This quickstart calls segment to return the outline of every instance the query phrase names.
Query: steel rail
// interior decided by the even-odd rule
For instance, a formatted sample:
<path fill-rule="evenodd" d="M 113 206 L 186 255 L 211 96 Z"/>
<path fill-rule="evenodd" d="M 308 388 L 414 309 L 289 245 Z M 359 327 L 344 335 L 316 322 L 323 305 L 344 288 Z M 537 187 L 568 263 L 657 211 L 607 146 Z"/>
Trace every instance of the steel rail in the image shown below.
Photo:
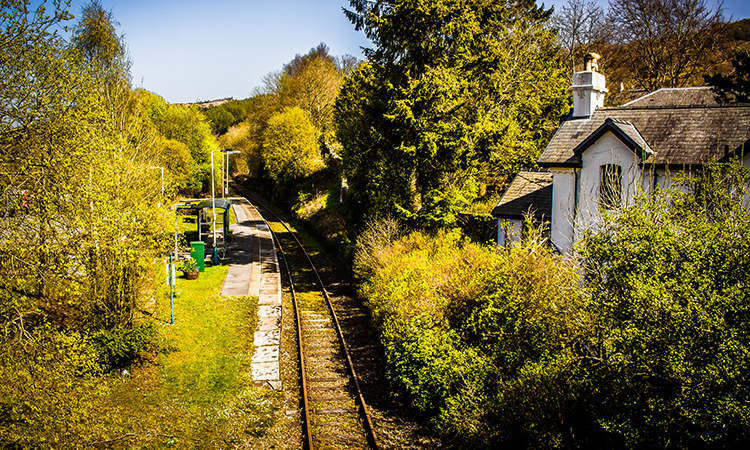
<path fill-rule="evenodd" d="M 299 359 L 301 378 L 301 389 L 303 394 L 304 430 L 306 436 L 307 448 L 313 450 L 312 435 L 312 429 L 310 417 L 310 410 L 307 392 L 307 375 L 305 363 L 303 340 L 299 307 L 290 268 L 282 246 L 276 235 L 269 225 L 269 229 L 275 241 L 285 268 L 290 285 L 290 291 L 293 302 L 295 313 L 295 319 L 297 326 L 297 332 Z"/>
<path fill-rule="evenodd" d="M 357 401 L 365 430 L 368 444 L 373 450 L 379 449 L 374 429 L 352 360 L 340 323 L 327 290 L 313 261 L 299 239 L 286 222 L 261 201 L 251 194 L 235 185 L 234 183 L 233 188 L 244 197 L 260 206 L 271 215 L 286 229 L 297 244 L 307 260 L 316 278 L 324 297 L 335 326 L 339 340 L 343 349 L 349 372 L 355 385 Z M 290 282 L 292 296 L 294 303 L 298 337 L 298 346 L 300 354 L 300 365 L 302 377 L 303 405 L 305 412 L 305 432 L 307 436 L 308 449 L 313 450 L 310 416 L 303 349 L 303 340 L 299 309 L 294 289 L 290 269 L 279 240 L 273 230 L 269 227 L 273 236 L 279 247 Z"/>

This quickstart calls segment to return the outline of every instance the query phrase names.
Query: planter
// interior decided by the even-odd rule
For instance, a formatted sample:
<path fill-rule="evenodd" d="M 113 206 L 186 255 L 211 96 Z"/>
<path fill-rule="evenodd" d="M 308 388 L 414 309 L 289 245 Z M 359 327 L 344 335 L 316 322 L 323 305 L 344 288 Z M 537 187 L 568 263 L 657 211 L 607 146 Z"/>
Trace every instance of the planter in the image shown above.
<path fill-rule="evenodd" d="M 191 280 L 195 280 L 199 278 L 199 273 L 201 272 L 188 272 L 184 274 L 186 279 Z"/>

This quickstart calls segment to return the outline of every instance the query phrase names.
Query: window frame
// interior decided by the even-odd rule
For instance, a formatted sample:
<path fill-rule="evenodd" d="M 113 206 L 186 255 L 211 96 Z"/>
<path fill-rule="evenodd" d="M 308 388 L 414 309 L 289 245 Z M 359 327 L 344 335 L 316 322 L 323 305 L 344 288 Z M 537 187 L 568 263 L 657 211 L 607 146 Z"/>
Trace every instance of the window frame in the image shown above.
<path fill-rule="evenodd" d="M 622 200 L 623 198 L 622 191 L 623 186 L 622 181 L 622 166 L 615 164 L 604 164 L 600 166 L 599 204 L 604 209 L 609 210 L 620 209 L 622 206 Z"/>

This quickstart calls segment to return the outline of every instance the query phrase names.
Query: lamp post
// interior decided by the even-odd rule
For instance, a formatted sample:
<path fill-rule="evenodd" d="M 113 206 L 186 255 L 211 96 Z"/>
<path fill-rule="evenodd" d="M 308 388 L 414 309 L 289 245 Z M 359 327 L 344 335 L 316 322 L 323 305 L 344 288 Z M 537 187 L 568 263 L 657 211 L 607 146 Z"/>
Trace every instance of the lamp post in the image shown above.
<path fill-rule="evenodd" d="M 148 166 L 149 169 L 160 169 L 161 173 L 161 202 L 157 203 L 157 207 L 161 207 L 162 204 L 164 200 L 164 167 L 152 166 Z"/>
<path fill-rule="evenodd" d="M 230 149 L 215 150 L 211 152 L 211 178 L 212 208 L 213 222 L 212 226 L 213 248 L 213 260 L 215 264 L 218 262 L 218 255 L 216 243 L 216 224 L 215 201 L 215 182 L 214 165 L 214 161 L 213 154 L 217 152 L 226 153 L 234 150 Z"/>
<path fill-rule="evenodd" d="M 229 155 L 234 154 L 239 154 L 242 152 L 238 150 L 236 151 L 229 149 L 230 151 L 225 151 L 226 157 L 226 171 L 225 175 L 226 179 L 226 186 L 224 189 L 224 194 L 228 194 L 229 172 Z"/>

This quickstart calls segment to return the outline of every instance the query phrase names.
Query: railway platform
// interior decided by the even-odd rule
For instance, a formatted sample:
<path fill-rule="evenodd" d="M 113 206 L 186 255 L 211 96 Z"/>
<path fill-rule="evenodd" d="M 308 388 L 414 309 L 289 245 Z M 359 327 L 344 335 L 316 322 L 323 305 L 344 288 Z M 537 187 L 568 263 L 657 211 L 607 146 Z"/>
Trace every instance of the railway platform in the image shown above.
<path fill-rule="evenodd" d="M 255 208 L 243 198 L 232 198 L 232 207 L 237 222 L 231 226 L 233 237 L 227 248 L 227 254 L 231 259 L 221 294 L 225 296 L 258 296 L 258 327 L 253 336 L 255 351 L 252 358 L 251 367 L 253 380 L 266 383 L 276 390 L 281 389 L 279 362 L 281 326 L 281 285 L 275 246 L 271 232 L 266 223 Z"/>

